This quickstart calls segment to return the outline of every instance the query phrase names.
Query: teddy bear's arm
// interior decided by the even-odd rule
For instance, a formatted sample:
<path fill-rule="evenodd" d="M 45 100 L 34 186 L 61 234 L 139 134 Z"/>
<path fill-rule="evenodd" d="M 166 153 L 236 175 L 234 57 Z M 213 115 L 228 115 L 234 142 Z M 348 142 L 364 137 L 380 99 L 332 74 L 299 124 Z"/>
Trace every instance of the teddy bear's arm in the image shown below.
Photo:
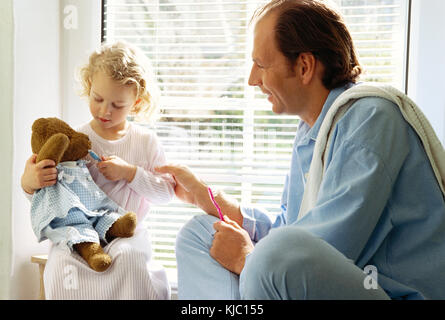
<path fill-rule="evenodd" d="M 39 152 L 36 161 L 37 164 L 40 160 L 49 159 L 55 161 L 56 165 L 59 163 L 62 157 L 69 146 L 70 140 L 65 134 L 61 133 L 57 133 L 50 137 L 42 147 Z"/>

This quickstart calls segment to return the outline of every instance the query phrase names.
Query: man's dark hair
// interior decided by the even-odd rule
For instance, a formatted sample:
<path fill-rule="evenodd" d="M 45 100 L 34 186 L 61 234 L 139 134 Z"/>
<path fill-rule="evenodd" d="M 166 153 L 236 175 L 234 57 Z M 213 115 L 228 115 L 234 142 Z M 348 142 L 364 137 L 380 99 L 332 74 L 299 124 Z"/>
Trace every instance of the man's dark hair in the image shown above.
<path fill-rule="evenodd" d="M 293 66 L 301 52 L 310 52 L 326 67 L 322 80 L 324 86 L 328 89 L 332 89 L 350 82 L 356 82 L 362 72 L 362 68 L 358 60 L 351 36 L 343 20 L 342 16 L 325 1 L 321 0 L 273 0 L 257 10 L 251 20 L 258 20 L 271 13 L 277 14 L 275 29 L 275 37 L 278 48 Z"/>

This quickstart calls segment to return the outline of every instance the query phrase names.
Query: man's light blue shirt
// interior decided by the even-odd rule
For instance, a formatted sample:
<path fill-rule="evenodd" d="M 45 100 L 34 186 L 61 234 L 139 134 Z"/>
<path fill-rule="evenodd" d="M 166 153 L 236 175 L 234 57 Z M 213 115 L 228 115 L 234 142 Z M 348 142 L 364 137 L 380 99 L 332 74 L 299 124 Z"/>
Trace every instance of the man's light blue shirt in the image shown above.
<path fill-rule="evenodd" d="M 396 105 L 384 99 L 373 97 L 358 99 L 338 122 L 334 130 L 330 151 L 327 157 L 327 167 L 319 192 L 316 206 L 297 223 L 297 218 L 317 136 L 325 115 L 337 97 L 353 84 L 349 84 L 331 91 L 316 122 L 312 128 L 300 120 L 294 144 L 290 171 L 287 175 L 281 201 L 281 214 L 271 214 L 256 208 L 242 207 L 243 225 L 255 242 L 259 241 L 268 234 L 271 229 L 286 225 L 299 226 L 328 242 L 362 269 L 368 265 L 376 266 L 378 273 L 378 283 L 393 299 L 445 299 L 445 202 L 427 156 L 417 135 L 404 119 Z"/>

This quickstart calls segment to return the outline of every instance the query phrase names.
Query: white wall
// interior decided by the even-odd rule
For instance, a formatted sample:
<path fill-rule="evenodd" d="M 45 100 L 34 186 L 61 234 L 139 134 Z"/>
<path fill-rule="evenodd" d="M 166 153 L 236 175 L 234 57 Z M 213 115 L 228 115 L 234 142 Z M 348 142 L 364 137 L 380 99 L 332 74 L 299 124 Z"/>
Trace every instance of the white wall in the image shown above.
<path fill-rule="evenodd" d="M 445 9 L 445 0 L 412 0 L 412 12 L 409 67 L 408 74 L 408 94 L 419 106 L 423 111 L 431 123 L 443 145 L 445 145 L 445 34 L 445 21 L 444 17 Z"/>
<path fill-rule="evenodd" d="M 48 242 L 38 244 L 31 227 L 29 213 L 29 202 L 22 192 L 20 185 L 20 178 L 26 161 L 32 154 L 30 145 L 31 131 L 31 126 L 34 120 L 40 117 L 61 116 L 60 98 L 59 53 L 59 0 L 14 0 L 15 53 L 14 106 L 14 117 L 13 121 L 14 131 L 14 161 L 12 189 L 13 193 L 12 199 L 13 203 L 12 215 L 13 225 L 13 269 L 10 295 L 10 299 L 34 299 L 38 297 L 39 289 L 39 274 L 37 265 L 30 263 L 30 255 L 46 253 L 48 249 Z"/>
<path fill-rule="evenodd" d="M 61 48 L 62 62 L 61 66 L 62 88 L 62 118 L 72 126 L 76 127 L 91 120 L 87 99 L 79 97 L 78 93 L 79 89 L 79 85 L 75 80 L 75 71 L 82 65 L 88 62 L 88 58 L 92 51 L 100 45 L 101 23 L 101 0 L 61 0 L 62 25 L 61 34 Z M 75 8 L 77 12 L 77 28 L 66 28 L 65 22 L 69 17 L 71 8 Z M 69 20 L 67 22 L 69 27 Z"/>
<path fill-rule="evenodd" d="M 89 111 L 87 105 L 75 94 L 74 69 L 87 58 L 89 54 L 100 42 L 100 0 L 13 0 L 15 36 L 14 86 L 13 139 L 14 150 L 13 154 L 14 164 L 12 175 L 12 221 L 13 257 L 10 299 L 34 299 L 38 297 L 39 289 L 39 275 L 37 265 L 30 263 L 30 257 L 35 254 L 48 253 L 49 241 L 38 244 L 31 228 L 29 214 L 30 206 L 20 187 L 20 179 L 26 161 L 32 154 L 30 145 L 31 127 L 34 120 L 40 117 L 59 117 L 68 122 L 74 127 L 89 120 Z M 64 20 L 70 13 L 63 10 L 70 5 L 74 6 L 77 16 L 77 28 L 65 28 Z M 2 127 L 2 134 L 9 126 Z M 8 121 L 2 116 L 1 122 Z"/>
<path fill-rule="evenodd" d="M 12 155 L 13 145 L 12 141 L 13 131 L 12 119 L 13 109 L 13 39 L 13 5 L 12 0 L 5 0 L 0 2 L 0 71 L 0 104 L 2 111 L 0 119 L 0 148 L 2 152 L 0 159 L 0 202 L 2 205 L 2 213 L 0 216 L 0 299 L 5 299 L 9 298 L 10 283 L 11 247 L 11 222 L 12 194 L 10 186 L 12 182 L 11 169 L 12 171 Z"/>

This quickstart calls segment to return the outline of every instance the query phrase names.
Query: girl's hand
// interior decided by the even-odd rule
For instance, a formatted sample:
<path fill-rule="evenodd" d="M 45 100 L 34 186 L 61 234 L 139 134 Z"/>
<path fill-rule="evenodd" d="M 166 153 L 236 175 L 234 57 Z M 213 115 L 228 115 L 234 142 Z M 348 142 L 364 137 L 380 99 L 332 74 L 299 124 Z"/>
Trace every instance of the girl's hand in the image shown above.
<path fill-rule="evenodd" d="M 21 185 L 23 190 L 28 194 L 32 194 L 39 189 L 45 187 L 54 185 L 57 181 L 57 177 L 58 173 L 54 161 L 49 159 L 43 160 L 38 163 L 36 163 L 37 154 L 33 154 L 26 162 L 24 171 L 21 178 Z"/>
<path fill-rule="evenodd" d="M 116 181 L 124 179 L 128 182 L 132 182 L 136 173 L 137 167 L 128 163 L 122 159 L 116 156 L 112 156 L 108 157 L 102 157 L 102 161 L 97 163 L 97 167 L 100 173 L 102 173 L 107 179 L 112 181 Z"/>

